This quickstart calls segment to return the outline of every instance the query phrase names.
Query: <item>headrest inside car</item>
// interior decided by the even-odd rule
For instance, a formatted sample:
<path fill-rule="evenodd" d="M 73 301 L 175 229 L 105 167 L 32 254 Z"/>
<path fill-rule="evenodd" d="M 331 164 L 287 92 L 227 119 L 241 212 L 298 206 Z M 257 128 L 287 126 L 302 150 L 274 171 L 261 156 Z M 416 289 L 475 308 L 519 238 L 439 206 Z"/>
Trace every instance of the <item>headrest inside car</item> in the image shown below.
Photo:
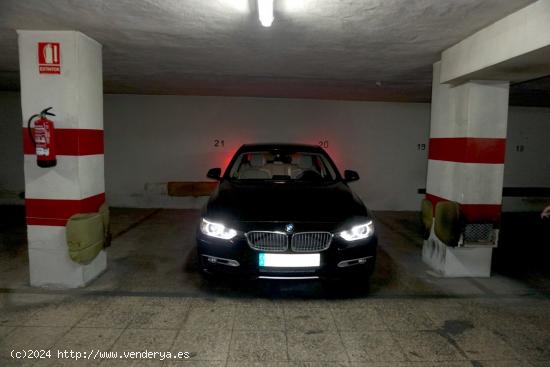
<path fill-rule="evenodd" d="M 250 155 L 250 163 L 252 167 L 261 167 L 265 165 L 266 161 L 265 157 L 263 154 L 259 153 L 260 154 L 256 153 Z"/>
<path fill-rule="evenodd" d="M 297 160 L 297 164 L 299 168 L 305 169 L 309 169 L 313 168 L 313 160 L 311 155 L 300 155 Z"/>

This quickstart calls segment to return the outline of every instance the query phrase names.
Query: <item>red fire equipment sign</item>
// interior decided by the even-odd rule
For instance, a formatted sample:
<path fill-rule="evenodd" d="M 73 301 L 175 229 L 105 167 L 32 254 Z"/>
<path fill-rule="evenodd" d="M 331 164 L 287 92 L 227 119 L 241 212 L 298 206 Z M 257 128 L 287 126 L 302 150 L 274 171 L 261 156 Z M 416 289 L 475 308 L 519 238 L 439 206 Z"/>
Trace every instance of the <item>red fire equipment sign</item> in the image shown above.
<path fill-rule="evenodd" d="M 60 74 L 60 44 L 57 42 L 38 42 L 38 66 L 40 74 Z"/>

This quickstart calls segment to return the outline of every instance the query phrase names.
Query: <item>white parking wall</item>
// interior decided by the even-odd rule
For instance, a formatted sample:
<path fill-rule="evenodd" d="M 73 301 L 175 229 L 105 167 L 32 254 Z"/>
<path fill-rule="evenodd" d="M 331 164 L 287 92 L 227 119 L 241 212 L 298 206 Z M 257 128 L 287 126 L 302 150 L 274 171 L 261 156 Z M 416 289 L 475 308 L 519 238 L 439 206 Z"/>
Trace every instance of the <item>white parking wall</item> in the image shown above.
<path fill-rule="evenodd" d="M 105 100 L 106 174 L 108 200 L 114 205 L 129 206 L 174 206 L 200 205 L 196 200 L 177 198 L 167 199 L 161 191 L 166 181 L 206 181 L 205 175 L 208 168 L 224 166 L 239 146 L 245 143 L 262 142 L 294 142 L 316 144 L 323 142 L 340 169 L 348 168 L 357 170 L 362 179 L 353 186 L 371 208 L 392 210 L 417 208 L 420 196 L 415 191 L 425 185 L 426 150 L 417 150 L 417 144 L 427 144 L 429 105 L 280 99 L 161 96 L 139 96 L 111 95 Z"/>
<path fill-rule="evenodd" d="M 0 92 L 0 205 L 5 204 L 22 204 L 23 202 L 19 195 L 25 189 L 24 176 L 24 171 L 21 120 L 21 103 L 19 93 L 5 92 Z"/>
<path fill-rule="evenodd" d="M 142 207 L 199 207 L 205 199 L 168 197 L 166 193 L 166 181 L 206 181 L 205 175 L 208 168 L 225 166 L 233 153 L 241 144 L 249 142 L 295 142 L 315 144 L 324 143 L 341 170 L 347 168 L 359 171 L 361 181 L 351 184 L 370 208 L 377 210 L 418 210 L 421 196 L 416 191 L 425 187 L 430 110 L 430 104 L 221 97 L 122 95 L 105 95 L 104 105 L 105 145 L 105 169 L 107 201 L 113 206 Z M 550 187 L 550 109 L 512 107 L 509 114 L 508 139 L 504 186 L 528 186 Z M 23 179 L 19 97 L 18 93 L 0 92 L 0 204 L 17 201 L 16 195 L 24 186 Z M 537 210 L 549 199 L 510 199 L 506 198 L 504 210 Z M 523 145 L 523 151 L 517 151 L 517 145 Z"/>
<path fill-rule="evenodd" d="M 509 119 L 507 135 L 507 140 L 504 175 L 504 187 L 543 187 L 550 188 L 550 108 L 512 107 L 509 111 Z M 503 197 L 503 209 L 511 211 L 534 210 L 541 210 L 550 204 L 550 197 L 533 197 L 529 198 L 513 197 Z"/>

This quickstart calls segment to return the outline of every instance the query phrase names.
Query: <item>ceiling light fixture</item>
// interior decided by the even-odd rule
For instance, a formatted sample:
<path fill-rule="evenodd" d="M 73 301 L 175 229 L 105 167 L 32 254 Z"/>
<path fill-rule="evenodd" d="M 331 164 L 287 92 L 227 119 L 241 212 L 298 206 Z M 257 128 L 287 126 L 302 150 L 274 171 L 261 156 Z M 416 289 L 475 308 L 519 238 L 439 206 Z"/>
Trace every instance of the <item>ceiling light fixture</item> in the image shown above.
<path fill-rule="evenodd" d="M 273 1 L 275 0 L 258 0 L 257 2 L 258 8 L 258 12 L 260 23 L 265 27 L 269 27 L 271 26 L 274 19 L 273 10 Z"/>

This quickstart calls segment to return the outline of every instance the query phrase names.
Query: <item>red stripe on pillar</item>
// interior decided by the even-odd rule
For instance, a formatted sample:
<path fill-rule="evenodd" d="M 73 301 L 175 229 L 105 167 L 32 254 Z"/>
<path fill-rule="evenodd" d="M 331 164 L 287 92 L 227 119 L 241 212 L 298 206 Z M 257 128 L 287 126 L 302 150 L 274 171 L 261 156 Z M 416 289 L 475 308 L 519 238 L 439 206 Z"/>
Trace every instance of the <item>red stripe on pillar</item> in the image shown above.
<path fill-rule="evenodd" d="M 498 204 L 460 204 L 461 211 L 465 218 L 468 223 L 480 223 L 487 222 L 498 223 L 500 220 L 502 208 L 502 205 Z M 447 201 L 449 200 L 430 194 L 426 194 L 426 199 L 431 200 L 434 210 L 434 216 L 435 214 L 435 208 L 437 203 L 443 201 Z"/>
<path fill-rule="evenodd" d="M 505 159 L 506 139 L 488 138 L 470 138 L 462 137 L 460 138 L 431 138 L 429 142 L 429 153 L 428 158 L 434 160 L 448 161 L 464 163 L 475 163 L 498 164 L 503 164 Z"/>
<path fill-rule="evenodd" d="M 502 205 L 478 204 L 461 204 L 461 208 L 462 212 L 468 223 L 482 223 L 484 222 L 499 223 L 500 221 L 502 209 Z"/>
<path fill-rule="evenodd" d="M 103 141 L 104 135 L 103 130 L 89 129 L 55 129 L 55 149 L 57 155 L 80 156 L 87 155 L 104 154 L 104 148 Z M 23 146 L 24 154 L 35 154 L 35 149 L 28 132 L 28 128 L 23 128 Z"/>
<path fill-rule="evenodd" d="M 437 203 L 441 201 L 448 201 L 448 200 L 428 193 L 426 193 L 425 198 L 431 201 L 433 209 L 433 214 L 435 217 L 435 208 Z"/>
<path fill-rule="evenodd" d="M 27 224 L 32 225 L 65 226 L 68 218 L 75 214 L 84 213 L 97 212 L 99 208 L 105 201 L 105 193 L 100 194 L 79 200 L 42 199 L 25 199 Z"/>
<path fill-rule="evenodd" d="M 53 226 L 65 226 L 67 222 L 67 219 L 59 219 L 43 218 L 39 218 L 27 217 L 26 220 L 27 225 L 32 225 Z"/>

